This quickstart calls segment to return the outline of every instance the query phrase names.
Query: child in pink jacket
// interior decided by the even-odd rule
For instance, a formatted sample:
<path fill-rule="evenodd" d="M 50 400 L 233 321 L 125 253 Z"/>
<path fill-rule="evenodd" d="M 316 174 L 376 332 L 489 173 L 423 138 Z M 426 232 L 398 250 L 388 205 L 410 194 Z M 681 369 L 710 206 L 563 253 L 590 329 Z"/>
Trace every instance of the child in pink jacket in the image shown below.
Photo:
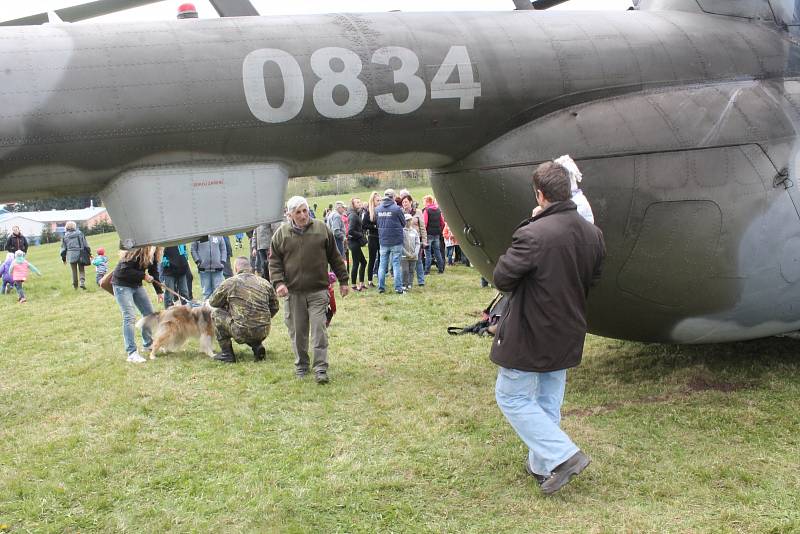
<path fill-rule="evenodd" d="M 15 253 L 15 258 L 11 268 L 11 273 L 15 288 L 18 294 L 18 302 L 23 303 L 27 301 L 24 291 L 23 285 L 27 278 L 30 270 L 41 276 L 40 271 L 31 263 L 25 259 L 25 253 L 21 250 L 17 250 Z"/>

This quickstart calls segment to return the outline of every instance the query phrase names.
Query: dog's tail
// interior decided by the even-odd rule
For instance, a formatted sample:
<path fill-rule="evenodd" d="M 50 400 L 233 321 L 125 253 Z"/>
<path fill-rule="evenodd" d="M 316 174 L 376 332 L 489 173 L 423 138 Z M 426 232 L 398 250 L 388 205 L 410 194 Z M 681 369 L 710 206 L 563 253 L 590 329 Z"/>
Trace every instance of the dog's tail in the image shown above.
<path fill-rule="evenodd" d="M 156 312 L 144 316 L 138 320 L 135 326 L 139 329 L 144 331 L 153 332 L 157 328 L 159 319 L 160 312 Z"/>

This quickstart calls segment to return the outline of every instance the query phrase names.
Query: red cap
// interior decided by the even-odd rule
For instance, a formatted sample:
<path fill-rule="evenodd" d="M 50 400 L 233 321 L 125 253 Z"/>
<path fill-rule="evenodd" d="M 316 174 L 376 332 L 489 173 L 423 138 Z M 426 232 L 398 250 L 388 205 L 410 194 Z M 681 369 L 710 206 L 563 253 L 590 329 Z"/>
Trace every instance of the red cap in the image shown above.
<path fill-rule="evenodd" d="M 190 3 L 184 3 L 179 6 L 178 10 L 177 19 L 194 18 L 198 18 L 198 14 L 194 4 Z"/>

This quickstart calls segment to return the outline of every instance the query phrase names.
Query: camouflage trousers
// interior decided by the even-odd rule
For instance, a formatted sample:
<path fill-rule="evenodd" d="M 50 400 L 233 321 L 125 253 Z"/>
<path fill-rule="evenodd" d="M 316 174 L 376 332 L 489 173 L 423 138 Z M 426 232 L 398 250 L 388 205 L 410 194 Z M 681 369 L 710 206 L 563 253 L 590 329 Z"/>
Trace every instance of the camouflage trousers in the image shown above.
<path fill-rule="evenodd" d="M 226 309 L 217 308 L 212 311 L 212 317 L 215 327 L 217 340 L 223 342 L 231 339 L 240 344 L 245 344 L 251 346 L 261 344 L 269 334 L 270 330 L 270 324 L 263 325 L 245 326 L 240 325 L 234 322 Z"/>

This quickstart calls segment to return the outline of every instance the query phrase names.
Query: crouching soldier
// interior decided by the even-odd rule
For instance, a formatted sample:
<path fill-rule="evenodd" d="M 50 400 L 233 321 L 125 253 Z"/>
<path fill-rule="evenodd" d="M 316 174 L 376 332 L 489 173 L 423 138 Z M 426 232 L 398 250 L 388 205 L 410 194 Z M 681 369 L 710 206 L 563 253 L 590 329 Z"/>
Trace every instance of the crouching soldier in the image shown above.
<path fill-rule="evenodd" d="M 234 363 L 236 359 L 233 349 L 232 342 L 249 345 L 252 349 L 256 361 L 264 360 L 267 351 L 262 344 L 270 332 L 271 318 L 279 311 L 279 304 L 276 293 L 269 281 L 253 274 L 248 258 L 238 257 L 234 264 L 234 276 L 226 280 L 214 291 L 209 300 L 209 304 L 215 308 L 212 315 L 221 352 L 213 356 L 215 360 L 228 363 Z"/>

